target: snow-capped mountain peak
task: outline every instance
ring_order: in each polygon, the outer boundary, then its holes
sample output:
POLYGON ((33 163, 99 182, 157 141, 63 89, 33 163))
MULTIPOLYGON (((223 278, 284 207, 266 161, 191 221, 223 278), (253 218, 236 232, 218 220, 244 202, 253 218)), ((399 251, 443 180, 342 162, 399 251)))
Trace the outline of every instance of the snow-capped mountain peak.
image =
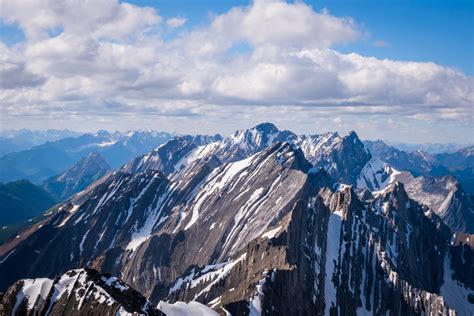
POLYGON ((357 179, 357 187, 363 189, 367 189, 371 191, 379 191, 383 190, 398 180, 401 172, 397 170, 388 164, 384 162, 378 158, 373 158, 367 162, 357 179))

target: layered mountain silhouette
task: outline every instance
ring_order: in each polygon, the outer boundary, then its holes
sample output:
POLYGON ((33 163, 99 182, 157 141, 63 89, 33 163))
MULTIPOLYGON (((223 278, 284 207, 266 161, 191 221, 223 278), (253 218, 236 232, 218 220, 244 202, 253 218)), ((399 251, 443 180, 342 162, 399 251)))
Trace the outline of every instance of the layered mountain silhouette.
POLYGON ((250 129, 238 131, 228 137, 183 136, 175 138, 130 161, 55 207, 46 219, 31 226, 0 247, 0 291, 4 291, 1 308, 5 311, 40 312, 48 309, 54 314, 86 314, 98 310, 104 313, 163 313, 170 315, 178 311, 244 315, 325 315, 396 314, 401 315, 442 314, 472 315, 474 311, 474 281, 472 199, 453 177, 425 177, 391 165, 372 154, 354 132, 341 136, 336 133, 301 135, 279 130, 273 124, 265 123, 250 129))
POLYGON ((365 141, 364 143, 373 156, 389 164, 399 170, 407 171, 416 176, 420 175, 425 177, 436 176, 455 176, 466 192, 470 194, 474 194, 474 147, 470 146, 451 153, 442 153, 431 155, 426 152, 419 150, 411 152, 403 151, 388 145, 379 139, 378 141, 365 141))
POLYGON ((77 137, 81 134, 79 133, 67 130, 58 130, 54 129, 42 130, 37 130, 22 129, 18 130, 4 130, 0 131, 0 156, 3 156, 7 154, 29 149, 35 146, 40 145, 49 141, 55 141, 70 137, 77 137))
POLYGON ((93 152, 100 153, 110 167, 115 168, 135 157, 151 150, 171 139, 172 135, 168 133, 160 133, 147 130, 122 133, 110 133, 106 131, 100 131, 94 134, 85 134, 75 137, 70 137, 38 145, 26 150, 10 153, 0 157, 0 182, 14 181, 21 179, 27 179, 35 183, 40 183, 49 178, 57 175, 70 167, 78 161, 93 152))

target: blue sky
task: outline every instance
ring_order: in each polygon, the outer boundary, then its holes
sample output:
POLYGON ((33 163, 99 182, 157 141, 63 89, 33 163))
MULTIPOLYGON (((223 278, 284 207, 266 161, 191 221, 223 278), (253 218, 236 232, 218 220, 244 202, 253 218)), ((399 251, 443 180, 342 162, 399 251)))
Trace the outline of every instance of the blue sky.
POLYGON ((411 142, 473 142, 474 64, 473 1, 387 1, 383 0, 309 1, 209 1, 97 0, 93 4, 81 1, 61 2, 46 0, 25 5, 13 0, 0 0, 0 57, 5 65, 0 70, 1 128, 47 128, 52 125, 80 130, 149 128, 187 133, 228 133, 266 120, 301 133, 318 133, 333 129, 343 133, 355 129, 362 137, 411 142))
POLYGON ((320 2, 336 14, 347 14, 362 22, 370 33, 373 41, 379 39, 389 42, 389 47, 378 48, 373 46, 371 40, 341 48, 341 52, 355 51, 365 55, 401 60, 424 61, 430 61, 459 69, 468 74, 472 75, 474 71, 473 53, 474 55, 474 1, 442 1, 438 0, 426 1, 383 1, 362 1, 365 5, 353 5, 356 1, 328 1, 320 2))
MULTIPOLYGON (((474 75, 474 1, 468 0, 399 0, 395 1, 385 0, 326 0, 324 1, 305 1, 318 11, 326 7, 335 16, 350 16, 368 32, 367 36, 356 43, 341 45, 338 49, 342 52, 356 52, 364 55, 401 60, 422 61, 430 61, 458 69, 469 75, 474 75), (378 47, 373 44, 377 40, 386 42, 387 46, 378 47)), ((208 19, 208 15, 214 13, 220 14, 235 6, 242 5, 247 5, 250 1, 192 1, 178 0, 174 1, 144 0, 134 0, 129 2, 137 4, 155 7, 162 15, 167 17, 180 16, 188 18, 188 27, 203 23, 208 19)))

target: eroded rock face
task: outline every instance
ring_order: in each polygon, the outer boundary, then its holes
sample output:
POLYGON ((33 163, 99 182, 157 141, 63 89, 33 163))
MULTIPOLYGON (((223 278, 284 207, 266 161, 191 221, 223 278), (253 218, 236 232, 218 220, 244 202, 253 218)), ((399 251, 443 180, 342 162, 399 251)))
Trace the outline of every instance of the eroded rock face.
POLYGON ((405 171, 398 171, 391 166, 377 159, 371 159, 363 169, 357 181, 357 187, 361 189, 366 189, 372 191, 382 191, 397 182, 403 183, 410 198, 426 206, 436 213, 453 232, 474 233, 474 198, 466 193, 455 178, 451 176, 427 177, 420 176, 416 177, 405 171))
POLYGON ((356 184, 358 176, 368 161, 372 158, 370 154, 366 149, 355 132, 352 132, 342 138, 336 134, 329 137, 332 140, 324 151, 318 148, 316 151, 305 152, 305 154, 315 167, 324 168, 336 181, 347 184, 356 184))
POLYGON ((75 269, 67 272, 54 279, 43 278, 19 280, 7 290, 0 301, 0 310, 4 310, 2 315, 120 315, 128 313, 128 315, 137 314, 157 315, 161 314, 157 309, 153 308, 148 300, 139 293, 118 279, 109 275, 101 274, 94 270, 88 269, 75 269))
POLYGON ((406 182, 407 193, 414 199, 427 206, 438 214, 445 224, 449 226, 453 232, 474 233, 474 202, 473 197, 468 195, 463 189, 455 178, 451 176, 445 176, 441 177, 436 177, 428 178, 418 177, 406 182))
MULTIPOLYGON (((408 198, 403 186, 399 185, 369 203, 362 203, 351 189, 334 192, 324 188, 317 197, 310 197, 306 202, 298 201, 290 213, 259 239, 252 241, 246 249, 222 265, 213 265, 202 268, 194 268, 180 278, 170 287, 169 298, 181 300, 197 299, 216 309, 250 312, 257 305, 263 314, 293 315, 302 314, 335 314, 350 315, 358 313, 377 313, 411 314, 432 313, 446 314, 458 307, 461 314, 472 311, 474 307, 468 302, 468 298, 441 297, 440 292, 444 288, 453 270, 445 271, 444 261, 450 256, 446 240, 450 236, 447 227, 439 227, 423 215, 423 208, 408 198), (462 302, 463 306, 457 306, 457 302, 462 302)), ((469 292, 468 288, 473 286, 472 281, 464 281, 465 286, 458 284, 456 290, 469 292)))
POLYGON ((145 251, 147 247, 167 247, 168 239, 171 247, 181 247, 176 254, 184 262, 173 267, 168 277, 172 279, 182 272, 173 269, 185 269, 188 262, 203 264, 231 253, 236 242, 241 247, 266 227, 260 225, 273 215, 283 214, 302 190, 307 180, 307 172, 310 167, 301 152, 287 144, 278 144, 247 160, 217 167, 219 161, 211 158, 205 161, 196 162, 170 180, 157 171, 133 174, 117 173, 87 193, 87 198, 60 206, 47 220, 39 223, 12 243, 7 243, 0 248, 2 259, 8 256, 8 260, 2 261, 1 282, 4 287, 23 277, 54 276, 67 270, 92 263, 96 259, 110 267, 108 252, 112 252, 116 272, 136 271, 129 274, 140 273, 135 267, 136 254, 142 252, 156 257, 156 252, 145 251), (255 228, 242 230, 247 225, 245 216, 258 215, 255 228), (195 240, 209 240, 209 245, 201 252, 191 243, 195 240), (190 244, 182 248, 181 241, 185 237, 190 244), (226 235, 236 238, 226 242, 226 235), (233 212, 216 212, 220 210, 230 210, 233 212), (215 246, 220 250, 213 255, 215 246), (181 258, 182 252, 188 259, 181 258), (243 216, 239 221, 235 216, 243 216), (240 242, 236 236, 242 236, 240 242))
MULTIPOLYGON (((474 258, 473 254, 474 244, 474 235, 471 234, 455 233, 452 238, 451 243, 449 254, 451 260, 449 262, 450 267, 454 272, 452 276, 453 279, 459 282, 467 284, 472 286, 474 283, 474 258)), ((470 300, 472 303, 474 300, 474 296, 471 295, 470 300)))
POLYGON ((265 228, 286 214, 296 199, 303 194, 308 178, 306 172, 311 166, 304 159, 303 154, 287 143, 278 144, 259 154, 242 161, 224 165, 214 169, 204 177, 200 175, 199 190, 189 186, 190 181, 183 178, 193 174, 201 175, 201 163, 194 164, 175 177, 176 185, 169 197, 164 201, 162 205, 174 205, 154 236, 139 245, 131 256, 124 255, 122 272, 125 280, 135 279, 139 284, 151 284, 146 288, 137 284, 139 290, 150 295, 158 291, 163 284, 174 280, 192 265, 205 265, 225 260, 243 248, 252 240, 264 232, 265 228), (153 262, 157 266, 153 269, 150 265, 146 270, 154 273, 143 274, 136 267, 140 265, 146 265, 153 262), (165 256, 156 249, 166 249, 165 256))

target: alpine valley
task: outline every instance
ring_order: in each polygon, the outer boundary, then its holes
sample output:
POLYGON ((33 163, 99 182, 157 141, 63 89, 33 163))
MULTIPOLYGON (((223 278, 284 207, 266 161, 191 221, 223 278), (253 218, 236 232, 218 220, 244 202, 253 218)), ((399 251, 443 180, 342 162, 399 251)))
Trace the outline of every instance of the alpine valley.
POLYGON ((474 315, 474 199, 472 195, 473 146, 451 153, 431 155, 421 151, 405 152, 381 142, 362 142, 354 131, 344 136, 331 132, 315 135, 298 135, 268 122, 246 130, 238 130, 229 137, 196 135, 146 134, 135 146, 132 140, 142 134, 109 134, 105 132, 56 141, 4 156, 0 162, 12 174, 4 177, 10 181, 15 171, 34 164, 29 158, 52 147, 64 161, 51 172, 45 165, 28 173, 28 178, 37 181, 60 202, 0 246, 0 315, 395 315, 474 315), (123 146, 124 154, 113 156, 123 146))

